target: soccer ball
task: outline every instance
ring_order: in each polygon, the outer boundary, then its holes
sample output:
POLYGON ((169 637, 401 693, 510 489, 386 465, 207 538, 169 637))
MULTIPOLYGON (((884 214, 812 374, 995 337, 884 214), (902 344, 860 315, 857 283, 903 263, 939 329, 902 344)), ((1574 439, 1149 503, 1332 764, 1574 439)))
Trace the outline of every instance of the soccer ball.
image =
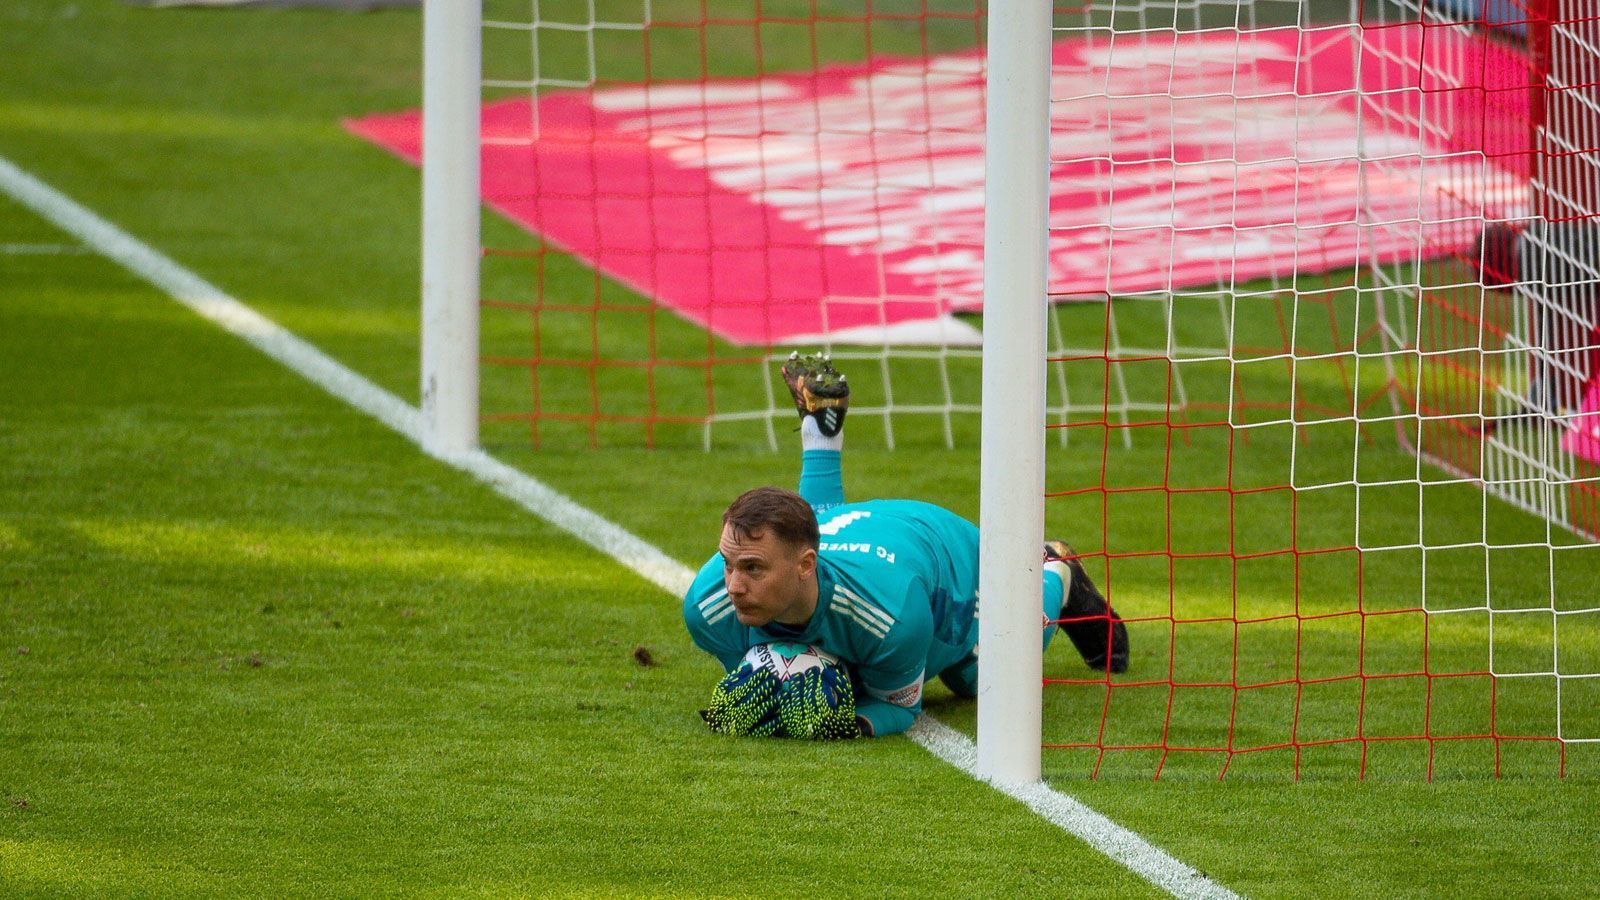
POLYGON ((840 663, 838 657, 812 645, 781 641, 752 646, 745 656, 743 661, 755 669, 767 669, 781 682, 800 675, 809 670, 840 663))

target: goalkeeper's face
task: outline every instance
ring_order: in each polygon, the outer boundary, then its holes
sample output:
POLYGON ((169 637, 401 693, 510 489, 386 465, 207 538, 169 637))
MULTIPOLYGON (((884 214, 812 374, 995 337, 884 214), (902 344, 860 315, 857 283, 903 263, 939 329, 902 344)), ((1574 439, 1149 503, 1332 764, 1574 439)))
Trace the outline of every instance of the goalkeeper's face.
POLYGON ((816 603, 815 588, 816 551, 807 546, 786 544, 769 529, 740 536, 730 525, 724 525, 718 549, 723 558, 725 580, 736 619, 746 627, 759 627, 775 621, 785 624, 801 625, 809 620, 816 603))

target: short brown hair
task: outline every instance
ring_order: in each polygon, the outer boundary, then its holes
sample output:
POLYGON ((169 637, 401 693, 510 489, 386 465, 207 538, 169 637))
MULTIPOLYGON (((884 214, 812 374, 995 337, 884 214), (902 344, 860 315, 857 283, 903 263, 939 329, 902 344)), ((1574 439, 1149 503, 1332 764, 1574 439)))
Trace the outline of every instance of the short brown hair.
POLYGON ((794 492, 774 487, 761 487, 743 493, 728 507, 723 516, 724 525, 731 527, 735 535, 741 538, 753 538, 769 530, 782 542, 791 546, 804 546, 814 550, 818 549, 820 537, 817 520, 811 505, 794 492))

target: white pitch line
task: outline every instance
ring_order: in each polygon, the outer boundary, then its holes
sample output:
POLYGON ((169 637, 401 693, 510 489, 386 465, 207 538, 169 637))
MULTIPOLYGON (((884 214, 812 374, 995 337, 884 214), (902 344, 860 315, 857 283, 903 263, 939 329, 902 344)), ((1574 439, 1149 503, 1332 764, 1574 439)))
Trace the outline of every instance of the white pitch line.
POLYGON ((1070 796, 1058 792, 1041 782, 1018 784, 993 781, 978 776, 976 744, 964 734, 928 715, 922 715, 907 734, 931 753, 969 775, 1020 801, 1036 814, 1085 841, 1093 848, 1158 887, 1179 898, 1238 898, 1236 894, 1152 844, 1139 834, 1121 825, 1070 796))
MULTIPOLYGON (((245 341, 339 399, 379 420, 428 454, 476 478, 511 500, 679 598, 692 582, 693 571, 629 531, 586 508, 527 473, 511 467, 479 450, 456 454, 436 454, 423 445, 420 411, 76 202, 0 156, 0 189, 41 216, 167 293, 173 299, 245 341)), ((1017 784, 986 782, 1156 886, 1180 898, 1228 898, 1237 896, 1136 834, 1043 783, 1017 784)), ((907 735, 936 756, 977 779, 975 745, 961 733, 924 714, 907 735)))
MULTIPOLYGON (((338 398, 380 421, 422 448, 421 412, 147 245, 0 157, 0 187, 21 203, 169 294, 172 298, 242 339, 338 398)), ((693 572, 658 549, 533 478, 478 450, 466 453, 433 456, 476 477, 513 501, 612 557, 664 589, 681 596, 692 580, 693 572)))

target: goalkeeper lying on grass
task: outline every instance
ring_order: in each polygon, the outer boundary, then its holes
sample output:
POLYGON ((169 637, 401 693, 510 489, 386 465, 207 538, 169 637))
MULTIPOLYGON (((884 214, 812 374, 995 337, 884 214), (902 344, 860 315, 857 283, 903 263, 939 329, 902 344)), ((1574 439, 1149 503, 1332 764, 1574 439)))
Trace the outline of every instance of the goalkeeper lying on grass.
MULTIPOLYGON (((693 641, 728 669, 704 714, 713 731, 823 739, 904 732, 920 712, 923 680, 935 674, 958 696, 974 697, 977 689, 977 604, 979 531, 972 523, 936 505, 902 499, 845 504, 841 471, 842 427, 850 393, 844 378, 823 356, 791 357, 781 371, 800 413, 803 457, 798 494, 769 486, 740 495, 725 512, 718 551, 701 569, 685 596, 684 616, 693 641), (779 683, 771 672, 743 661, 749 648, 774 641, 813 645, 841 659, 849 671, 825 665, 779 683)), ((1064 542, 1046 542, 1042 598, 1046 647, 1059 624, 1091 669, 1122 673, 1128 662, 1128 632, 1064 542)))

